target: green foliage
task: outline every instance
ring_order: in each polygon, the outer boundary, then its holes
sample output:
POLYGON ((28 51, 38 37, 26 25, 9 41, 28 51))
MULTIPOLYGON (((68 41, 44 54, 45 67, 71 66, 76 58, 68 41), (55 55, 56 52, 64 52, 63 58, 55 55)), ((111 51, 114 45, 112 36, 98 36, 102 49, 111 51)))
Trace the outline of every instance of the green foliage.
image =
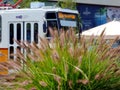
POLYGON ((84 39, 86 38, 82 37, 79 39, 77 38, 72 29, 69 30, 65 32, 61 31, 59 36, 57 31, 53 32, 50 28, 51 36, 52 34, 52 39, 49 41, 44 38, 40 38, 40 45, 36 45, 35 43, 31 44, 25 42, 23 43, 19 43, 22 48, 26 49, 27 53, 25 57, 21 52, 18 52, 18 61, 22 60, 23 63, 24 61, 24 67, 23 74, 24 72, 28 78, 32 81, 32 86, 33 86, 38 90, 113 90, 111 89, 116 90, 120 87, 120 66, 118 61, 119 57, 118 58, 119 55, 120 47, 116 48, 111 48, 112 44, 115 41, 109 41, 112 43, 107 44, 105 39, 103 35, 102 35, 96 39, 95 40, 92 36, 90 39, 84 39))
MULTIPOLYGON (((58 1, 58 4, 57 5, 63 8, 76 9, 76 2, 75 4, 74 0, 61 0, 63 1, 58 1)), ((26 8, 30 7, 30 2, 37 1, 43 2, 47 2, 49 0, 23 0, 21 4, 20 3, 21 8, 25 8, 28 7, 26 8)), ((17 2, 19 0, 14 0, 12 1, 17 2)))
POLYGON ((58 6, 62 7, 63 8, 76 9, 76 2, 75 4, 74 0, 60 0, 62 1, 58 1, 58 6))

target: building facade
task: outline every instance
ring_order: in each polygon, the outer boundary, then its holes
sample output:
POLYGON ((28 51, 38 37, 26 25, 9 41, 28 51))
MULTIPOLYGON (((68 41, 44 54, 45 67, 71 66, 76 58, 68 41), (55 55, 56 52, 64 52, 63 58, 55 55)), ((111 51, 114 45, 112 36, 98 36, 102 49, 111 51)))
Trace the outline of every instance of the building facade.
MULTIPOLYGON (((75 3, 76 1, 77 10, 79 11, 80 15, 81 22, 82 24, 81 28, 82 30, 86 30, 97 26, 100 25, 104 24, 111 21, 115 19, 116 20, 120 20, 120 1, 118 0, 74 0, 75 3)), ((52 1, 58 1, 56 0, 49 0, 52 1)))

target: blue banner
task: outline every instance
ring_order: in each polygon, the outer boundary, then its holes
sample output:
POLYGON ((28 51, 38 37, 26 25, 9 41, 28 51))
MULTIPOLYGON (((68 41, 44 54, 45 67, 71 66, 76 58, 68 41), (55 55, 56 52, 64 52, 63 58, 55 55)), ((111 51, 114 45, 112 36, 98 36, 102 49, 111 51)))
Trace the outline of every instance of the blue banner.
POLYGON ((79 10, 82 25, 81 29, 84 30, 86 30, 94 27, 105 23, 107 22, 106 19, 107 19, 106 14, 106 8, 102 6, 92 5, 88 5, 80 4, 77 6, 78 12, 79 10))

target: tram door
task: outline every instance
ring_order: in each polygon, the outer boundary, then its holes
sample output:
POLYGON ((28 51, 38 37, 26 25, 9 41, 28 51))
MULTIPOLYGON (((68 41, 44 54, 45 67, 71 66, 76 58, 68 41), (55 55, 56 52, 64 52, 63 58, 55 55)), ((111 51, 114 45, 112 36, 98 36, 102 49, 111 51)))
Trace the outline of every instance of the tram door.
POLYGON ((19 49, 23 54, 24 52, 24 50, 17 44, 15 40, 19 41, 19 42, 23 41, 21 42, 26 41, 30 43, 34 42, 37 43, 38 43, 38 22, 9 22, 9 59, 11 59, 15 60, 16 58, 15 54, 17 53, 17 49, 19 49))

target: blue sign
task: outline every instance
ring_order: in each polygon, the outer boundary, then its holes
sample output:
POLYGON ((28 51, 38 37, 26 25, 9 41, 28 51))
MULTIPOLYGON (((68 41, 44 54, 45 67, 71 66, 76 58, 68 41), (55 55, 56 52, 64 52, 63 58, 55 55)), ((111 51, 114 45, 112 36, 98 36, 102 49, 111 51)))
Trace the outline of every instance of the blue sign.
POLYGON ((18 15, 20 16, 16 16, 17 19, 22 19, 22 15, 18 15))
POLYGON ((82 24, 82 30, 86 30, 94 27, 105 23, 107 22, 106 19, 106 12, 105 7, 102 6, 92 5, 79 4, 77 7, 78 11, 79 11, 82 24))

